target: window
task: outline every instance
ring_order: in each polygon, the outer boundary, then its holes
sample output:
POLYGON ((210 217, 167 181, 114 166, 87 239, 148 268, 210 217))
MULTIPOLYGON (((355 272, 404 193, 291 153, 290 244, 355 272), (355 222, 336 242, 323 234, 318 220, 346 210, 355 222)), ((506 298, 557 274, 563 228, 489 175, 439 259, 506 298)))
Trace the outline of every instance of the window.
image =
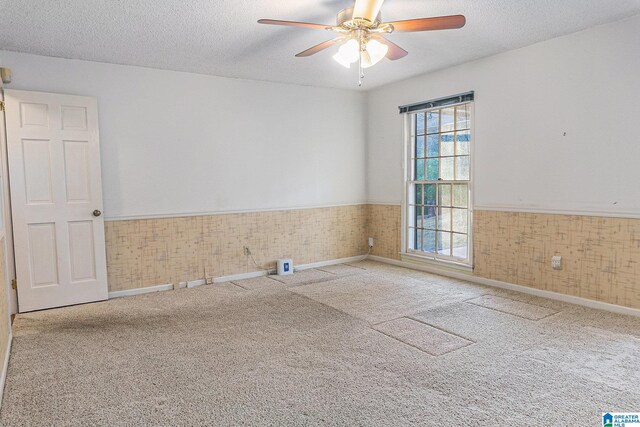
POLYGON ((405 244, 405 252, 423 257, 467 264, 471 264, 472 257, 471 226, 471 101, 452 105, 442 106, 407 114, 408 133, 406 196, 405 211, 406 215, 405 244))

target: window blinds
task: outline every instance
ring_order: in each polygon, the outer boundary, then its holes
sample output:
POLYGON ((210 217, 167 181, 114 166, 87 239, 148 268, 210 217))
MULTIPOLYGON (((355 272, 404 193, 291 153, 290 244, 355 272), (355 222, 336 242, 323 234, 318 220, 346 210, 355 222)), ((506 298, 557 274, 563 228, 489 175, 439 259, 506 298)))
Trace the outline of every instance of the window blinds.
POLYGON ((465 102, 474 101, 474 91, 437 99, 422 102, 418 103, 401 106, 399 106, 399 110, 400 114, 408 113, 444 106, 465 102))

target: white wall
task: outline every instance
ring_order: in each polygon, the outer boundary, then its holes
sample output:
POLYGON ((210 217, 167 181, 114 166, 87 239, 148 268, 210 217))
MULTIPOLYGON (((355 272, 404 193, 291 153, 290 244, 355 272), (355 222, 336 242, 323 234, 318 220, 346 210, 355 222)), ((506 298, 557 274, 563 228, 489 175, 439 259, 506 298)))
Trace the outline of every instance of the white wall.
POLYGON ((627 20, 599 27, 393 84, 368 93, 367 194, 371 202, 400 203, 402 192, 401 151, 402 144, 401 121, 397 106, 474 90, 476 95, 475 110, 475 208, 512 208, 516 210, 565 211, 640 215, 640 15, 627 20))
POLYGON ((252 81, 46 57, 0 51, 0 65, 13 68, 13 83, 7 87, 97 96, 99 102, 105 211, 106 218, 330 205, 365 201, 399 203, 401 199, 401 121, 397 106, 475 89, 475 204, 477 208, 517 208, 548 211, 562 210, 620 214, 640 212, 640 175, 637 171, 640 151, 636 122, 640 116, 640 15, 621 22, 606 25, 390 85, 366 93, 252 81))
POLYGON ((364 94, 348 91, 234 79, 119 65, 53 58, 0 51, 0 66, 13 68, 13 81, 7 88, 97 96, 99 109, 105 216, 109 218, 316 206, 365 202, 365 181, 364 94))

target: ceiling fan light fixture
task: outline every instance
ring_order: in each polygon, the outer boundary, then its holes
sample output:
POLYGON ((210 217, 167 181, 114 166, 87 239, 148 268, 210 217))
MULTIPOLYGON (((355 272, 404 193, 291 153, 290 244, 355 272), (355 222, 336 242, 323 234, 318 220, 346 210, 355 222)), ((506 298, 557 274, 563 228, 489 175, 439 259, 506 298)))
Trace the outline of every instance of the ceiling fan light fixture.
POLYGON ((351 39, 342 45, 341 45, 337 53, 333 55, 333 59, 340 64, 347 68, 350 68, 350 64, 358 61, 359 57, 359 46, 358 41, 354 39, 351 39))
POLYGON ((376 64, 382 60, 386 55, 388 51, 388 46, 372 38, 366 45, 365 51, 363 51, 362 62, 363 68, 368 68, 376 64))
POLYGON ((335 45, 342 44, 337 52, 332 58, 341 65, 347 68, 351 68, 351 64, 358 62, 358 85, 362 85, 364 74, 363 69, 371 67, 379 62, 385 57, 392 61, 401 59, 409 53, 383 36, 393 32, 419 32, 424 31, 447 30, 461 28, 466 24, 466 18, 462 15, 455 15, 408 19, 399 21, 383 22, 380 10, 385 0, 355 0, 354 6, 343 9, 337 14, 336 25, 326 25, 314 23, 268 19, 261 19, 257 22, 261 24, 280 25, 333 31, 339 35, 335 38, 318 44, 297 54, 296 57, 308 57, 335 45))

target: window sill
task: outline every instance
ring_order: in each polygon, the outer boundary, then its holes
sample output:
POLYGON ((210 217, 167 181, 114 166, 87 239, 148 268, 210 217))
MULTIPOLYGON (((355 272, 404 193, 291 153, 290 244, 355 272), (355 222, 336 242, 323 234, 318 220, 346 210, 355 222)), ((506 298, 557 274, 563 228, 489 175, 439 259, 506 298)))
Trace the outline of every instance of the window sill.
POLYGON ((401 252, 400 257, 402 261, 415 264, 428 265, 435 268, 471 274, 473 273, 473 266, 459 262, 431 258, 411 253, 401 252))

